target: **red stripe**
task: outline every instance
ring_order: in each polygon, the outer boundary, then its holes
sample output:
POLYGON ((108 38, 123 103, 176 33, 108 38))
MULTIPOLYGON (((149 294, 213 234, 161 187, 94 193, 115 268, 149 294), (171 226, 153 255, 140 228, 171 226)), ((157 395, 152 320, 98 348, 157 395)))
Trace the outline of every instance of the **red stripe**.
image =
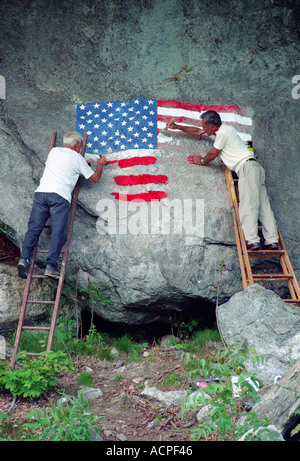
POLYGON ((107 161, 107 164, 111 164, 118 163, 119 168, 125 168, 134 166, 139 165, 149 165, 154 164, 157 160, 155 157, 151 156, 146 156, 142 157, 134 157, 126 159, 107 161))
POLYGON ((186 103, 178 101, 168 100, 166 101, 162 100, 158 100, 157 103, 159 107, 173 108, 184 109, 192 111, 199 112, 210 110, 214 110, 217 112, 234 112, 241 113, 241 109, 237 106, 229 105, 231 106, 221 105, 209 105, 199 104, 199 105, 191 103, 186 103))
POLYGON ((159 201, 162 199, 167 197, 167 193, 166 193, 162 191, 149 191, 148 193, 130 194, 115 193, 111 193, 111 195, 114 195, 116 200, 125 201, 142 202, 159 201))
POLYGON ((140 175, 116 176, 114 179, 116 183, 117 184, 123 186, 131 186, 135 185, 152 183, 159 184, 166 184, 168 180, 168 177, 164 175, 155 175, 144 174, 140 175))
POLYGON ((153 164, 158 160, 154 157, 150 156, 145 156, 143 157, 134 157, 127 159, 122 159, 118 161, 118 166, 121 168, 125 168, 134 166, 139 165, 149 165, 153 164))

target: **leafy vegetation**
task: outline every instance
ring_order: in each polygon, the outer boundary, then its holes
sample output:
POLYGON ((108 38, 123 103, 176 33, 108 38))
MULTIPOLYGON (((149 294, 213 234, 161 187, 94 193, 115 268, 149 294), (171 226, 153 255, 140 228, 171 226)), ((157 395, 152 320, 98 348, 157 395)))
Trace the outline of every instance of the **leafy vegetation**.
MULTIPOLYGON (((206 408, 208 417, 200 422, 191 432, 191 440, 236 440, 243 436, 248 440, 276 440, 277 435, 268 428, 270 423, 267 419, 261 420, 252 412, 247 412, 243 404, 244 397, 250 397, 254 402, 258 400, 257 390, 258 380, 255 374, 246 372, 246 362, 250 360, 255 364, 260 362, 261 358, 257 356, 255 350, 245 347, 227 348, 223 346, 217 329, 197 330, 197 322, 176 324, 177 331, 179 336, 173 345, 180 353, 185 365, 186 374, 192 379, 196 378, 205 383, 205 387, 200 388, 188 398, 182 409, 182 415, 192 409, 206 408)), ((34 399, 54 387, 57 382, 57 375, 63 370, 69 371, 73 369, 72 362, 76 355, 87 355, 110 361, 113 357, 112 351, 114 347, 128 361, 138 361, 147 343, 138 344, 127 334, 115 338, 99 332, 93 324, 85 337, 78 338, 76 321, 64 318, 58 321, 51 353, 42 353, 38 359, 30 359, 25 353, 20 354, 15 369, 0 365, 0 391, 10 392, 14 397, 34 399)), ((92 440, 102 423, 92 413, 86 400, 80 396, 76 399, 66 397, 67 403, 49 407, 44 410, 31 413, 25 425, 19 428, 15 438, 30 440, 92 440)), ((27 350, 27 346, 39 348, 47 341, 46 334, 27 331, 22 336, 21 348, 27 350)), ((180 388, 185 378, 175 371, 165 376, 161 383, 163 390, 172 387, 180 388)), ((77 380, 80 385, 93 387, 93 374, 88 372, 81 372, 77 380)), ((0 414, 3 429, 11 424, 9 415, 0 414)), ((153 359, 155 352, 154 346, 148 357, 149 361, 153 359)), ((115 382, 122 380, 122 374, 114 378, 115 382)), ((2 439, 0 430, 0 440, 4 440, 5 432, 2 439)), ((293 432, 300 431, 297 426, 293 432)))
POLYGON ((90 408, 90 403, 80 395, 77 400, 68 396, 64 396, 64 402, 52 407, 50 407, 45 410, 36 410, 28 415, 28 421, 24 426, 25 429, 31 429, 30 433, 33 440, 40 441, 90 441, 94 440, 94 435, 98 433, 99 428, 98 421, 100 418, 94 416, 90 408))
POLYGON ((237 346, 233 348, 220 347, 207 358, 197 358, 192 354, 184 352, 187 370, 188 369, 191 377, 196 375, 204 380, 205 386, 200 388, 185 404, 183 412, 196 407, 207 409, 207 415, 191 433, 192 439, 197 440, 204 440, 213 435, 218 440, 237 440, 243 436, 248 440, 278 440, 278 434, 269 429, 270 422, 266 419, 261 420, 252 412, 246 412, 242 402, 244 398, 249 397, 254 401, 258 401, 257 391, 259 383, 255 373, 246 372, 245 363, 252 357, 253 363, 259 363, 262 359, 256 355, 255 350, 250 350, 245 346, 237 346))
POLYGON ((56 376, 63 370, 70 369, 70 361, 66 354, 62 352, 52 352, 48 353, 44 353, 38 358, 33 360, 23 352, 18 357, 18 366, 14 369, 8 366, 2 367, 0 369, 0 389, 6 389, 14 396, 19 396, 33 398, 39 397, 41 394, 50 389, 56 384, 56 376))

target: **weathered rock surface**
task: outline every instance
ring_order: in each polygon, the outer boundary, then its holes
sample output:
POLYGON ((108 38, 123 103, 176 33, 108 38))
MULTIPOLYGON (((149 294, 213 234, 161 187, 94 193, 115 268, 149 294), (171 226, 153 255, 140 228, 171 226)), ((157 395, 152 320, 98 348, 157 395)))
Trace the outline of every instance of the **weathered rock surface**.
POLYGON ((291 437, 291 431, 299 422, 299 414, 295 412, 300 410, 300 360, 275 384, 273 385, 266 386, 259 391, 259 396, 260 400, 256 403, 252 409, 260 419, 266 417, 281 431, 285 438, 291 437))
POLYGON ((149 385, 147 381, 145 381, 145 387, 143 391, 141 393, 142 396, 159 401, 160 402, 164 405, 167 406, 172 405, 181 404, 186 397, 187 395, 187 391, 183 390, 173 391, 162 391, 156 388, 157 387, 149 386, 149 385))
MULTIPOLYGON (((19 319, 25 285, 25 281, 17 277, 17 269, 13 267, 5 265, 0 265, 0 334, 6 333, 15 327, 19 319)), ((33 325, 40 320, 48 316, 49 307, 45 307, 45 305, 37 304, 32 305, 28 304, 26 319, 27 325, 33 325)), ((32 293, 29 299, 35 300, 48 299, 53 299, 53 287, 45 283, 41 284, 35 279, 32 283, 32 293)))
POLYGON ((273 383, 276 376, 284 376, 300 359, 300 312, 299 307, 285 303, 273 292, 265 289, 259 285, 252 285, 245 290, 236 294, 226 303, 218 307, 217 314, 219 331, 227 345, 232 345, 240 343, 245 343, 254 348, 259 356, 263 356, 264 363, 253 366, 249 362, 247 366, 256 372, 264 384, 273 383))
MULTIPOLYGON (((26 230, 33 194, 42 173, 53 129, 58 130, 58 145, 64 133, 75 128, 75 104, 89 101, 128 100, 138 97, 148 99, 174 99, 193 103, 237 105, 252 111, 254 124, 253 139, 256 153, 266 170, 268 187, 273 208, 295 269, 299 275, 300 248, 297 230, 300 224, 298 127, 294 121, 300 118, 300 101, 292 97, 292 77, 298 73, 299 55, 299 7, 292 1, 260 2, 234 1, 217 3, 212 11, 210 2, 178 0, 173 2, 157 1, 86 1, 21 2, 14 0, 2 0, 0 6, 1 72, 6 82, 6 99, 0 100, 0 148, 1 162, 0 185, 0 220, 9 230, 10 238, 20 246, 26 230), (284 118, 289 133, 283 132, 282 122, 284 118)), ((73 284, 76 273, 78 288, 86 286, 89 280, 103 287, 103 294, 111 297, 111 305, 96 304, 92 307, 101 316, 112 321, 136 324, 169 318, 170 314, 196 299, 200 302, 215 302, 219 263, 223 260, 228 270, 223 273, 221 303, 240 290, 240 278, 230 211, 222 168, 216 163, 200 170, 185 163, 186 153, 180 154, 175 149, 170 157, 163 157, 169 178, 169 199, 184 199, 204 199, 205 226, 203 238, 189 233, 162 235, 101 235, 97 230, 99 200, 108 197, 111 170, 106 168, 100 185, 83 183, 76 218, 66 283, 73 284)), ((200 142, 186 145, 188 151, 203 153, 207 147, 200 142)), ((145 215, 141 210, 130 211, 131 222, 145 215)))

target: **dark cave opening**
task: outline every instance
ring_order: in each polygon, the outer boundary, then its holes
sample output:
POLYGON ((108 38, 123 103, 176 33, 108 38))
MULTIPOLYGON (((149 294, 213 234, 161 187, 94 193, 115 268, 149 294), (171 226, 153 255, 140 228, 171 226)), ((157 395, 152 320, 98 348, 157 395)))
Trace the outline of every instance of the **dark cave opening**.
MULTIPOLYGON (((161 316, 162 320, 158 321, 152 321, 148 317, 148 321, 140 324, 130 324, 110 322, 93 313, 93 322, 98 332, 107 333, 113 336, 121 336, 127 334, 137 341, 147 340, 148 341, 156 341, 166 335, 177 335, 180 329, 185 330, 187 334, 200 330, 211 329, 216 329, 216 323, 215 304, 196 299, 185 303, 184 308, 179 310, 168 310, 167 315, 161 316)), ((82 330, 84 335, 87 334, 91 326, 92 315, 90 311, 83 310, 81 314, 82 330)), ((155 313, 152 313, 153 317, 155 317, 155 313)))

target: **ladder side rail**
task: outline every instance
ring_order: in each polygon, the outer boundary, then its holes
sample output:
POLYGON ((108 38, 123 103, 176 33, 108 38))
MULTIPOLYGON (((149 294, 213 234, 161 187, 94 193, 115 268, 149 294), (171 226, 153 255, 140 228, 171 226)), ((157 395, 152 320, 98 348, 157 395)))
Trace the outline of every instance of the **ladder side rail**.
POLYGON ((296 295, 297 298, 300 299, 300 287, 296 277, 296 275, 293 268, 285 246, 279 229, 278 227, 279 241, 280 239, 280 245, 284 251, 284 253, 283 258, 286 265, 287 269, 288 272, 293 275, 293 287, 295 291, 296 295))
POLYGON ((238 184, 238 180, 233 178, 232 172, 228 169, 229 174, 233 185, 236 219, 238 223, 238 229, 241 242, 243 258, 244 265, 246 269, 247 274, 247 278, 245 286, 247 288, 248 285, 254 284, 254 282, 251 264, 250 264, 248 251, 243 229, 242 226, 239 215, 239 197, 238 184))
POLYGON ((252 273, 250 264, 245 259, 245 255, 247 255, 247 251, 246 244, 241 231, 241 224, 239 220, 237 198, 235 190, 234 183, 231 171, 225 166, 225 174, 230 203, 233 216, 234 228, 236 239, 238 255, 240 264, 240 268, 242 277, 243 289, 247 288, 248 284, 248 279, 251 283, 252 279, 252 273))
POLYGON ((238 256, 240 264, 240 268, 242 277, 242 281, 243 289, 246 289, 248 285, 248 278, 247 269, 244 256, 242 247, 242 243, 240 234, 239 229, 236 213, 235 205, 232 205, 232 212, 233 216, 235 233, 236 239, 238 256))
POLYGON ((15 359, 19 348, 21 337, 23 327, 27 308, 29 293, 30 295, 30 290, 35 261, 36 256, 37 244, 36 244, 33 251, 32 260, 28 271, 28 275, 26 280, 23 298, 21 307, 16 336, 11 358, 11 367, 13 368, 15 364, 15 359))
MULTIPOLYGON (((289 279, 288 282, 287 282, 290 293, 292 299, 296 300, 297 298, 297 297, 293 282, 293 279, 289 279)), ((280 255, 280 263, 284 273, 288 274, 289 273, 285 258, 286 252, 284 255, 280 255)))

